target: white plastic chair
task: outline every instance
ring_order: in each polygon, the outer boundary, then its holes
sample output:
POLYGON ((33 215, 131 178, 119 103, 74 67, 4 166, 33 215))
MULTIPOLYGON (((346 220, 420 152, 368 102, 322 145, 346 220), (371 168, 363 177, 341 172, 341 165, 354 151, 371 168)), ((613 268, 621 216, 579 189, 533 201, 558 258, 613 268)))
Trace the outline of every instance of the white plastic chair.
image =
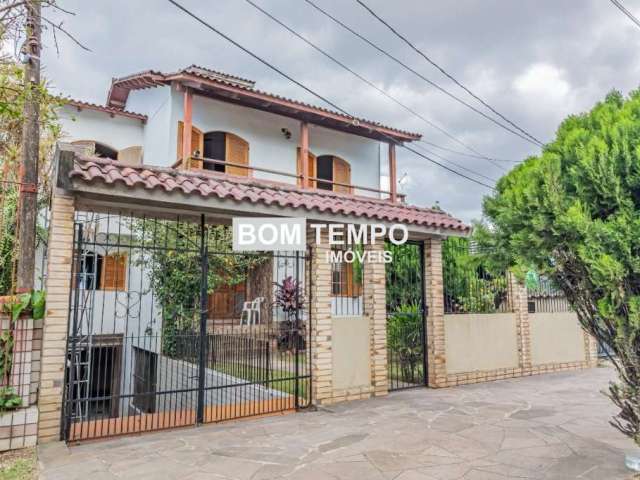
POLYGON ((243 304, 243 308, 241 314, 241 318, 240 325, 255 325, 260 323, 260 319, 261 305, 264 301, 264 297, 257 297, 252 301, 245 301, 243 304))

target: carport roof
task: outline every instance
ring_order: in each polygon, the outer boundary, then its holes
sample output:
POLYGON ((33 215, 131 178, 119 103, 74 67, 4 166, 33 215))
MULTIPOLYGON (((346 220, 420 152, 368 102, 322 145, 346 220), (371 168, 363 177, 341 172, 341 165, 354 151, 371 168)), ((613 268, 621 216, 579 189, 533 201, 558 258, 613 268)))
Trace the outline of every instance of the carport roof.
POLYGON ((210 171, 187 171, 146 165, 129 166, 117 161, 82 155, 74 151, 71 165, 61 166, 58 175, 67 177, 57 179, 72 189, 80 183, 115 187, 120 185, 131 191, 131 196, 136 196, 136 191, 153 191, 168 194, 180 193, 189 197, 229 200, 239 205, 251 204, 256 206, 279 207, 303 211, 363 218, 369 221, 391 222, 433 228, 458 235, 470 232, 468 225, 441 210, 426 208, 374 198, 321 190, 306 190, 290 184, 229 175, 210 171))

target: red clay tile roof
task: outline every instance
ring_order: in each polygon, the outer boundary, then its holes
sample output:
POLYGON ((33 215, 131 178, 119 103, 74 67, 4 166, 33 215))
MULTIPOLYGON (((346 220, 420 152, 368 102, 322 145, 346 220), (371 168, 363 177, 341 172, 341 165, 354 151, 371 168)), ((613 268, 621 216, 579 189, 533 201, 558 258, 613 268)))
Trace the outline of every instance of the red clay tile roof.
POLYGON ((224 86, 228 89, 234 89, 236 97, 240 95, 261 96, 261 103, 273 101, 290 104, 292 111, 296 107, 303 107, 309 113, 314 113, 320 117, 328 117, 340 119, 341 122, 366 129, 385 131, 387 135, 393 137, 400 141, 412 141, 421 139, 421 134, 414 133, 384 125, 379 122, 348 116, 343 113, 256 89, 253 81, 195 65, 191 65, 175 72, 165 73, 149 70, 119 78, 113 78, 106 104, 113 108, 125 108, 129 92, 131 90, 151 88, 157 86, 169 84, 173 81, 179 81, 187 79, 202 79, 208 81, 212 85, 224 86))
POLYGON ((104 106, 82 101, 69 98, 64 98, 63 100, 65 104, 74 106, 80 109, 85 108, 89 109, 103 112, 108 113, 112 115, 116 115, 131 118, 138 119, 146 122, 148 118, 146 115, 141 114, 120 109, 117 108, 104 106))
POLYGON ((161 189, 167 192, 177 191, 189 195, 196 195, 246 202, 337 214, 351 215, 371 219, 445 229, 465 233, 470 232, 470 226, 442 211, 371 198, 318 190, 304 190, 292 185, 229 175, 207 171, 182 171, 169 168, 147 166, 133 167, 124 165, 117 161, 76 154, 74 165, 68 176, 72 179, 79 180, 89 183, 100 182, 107 184, 121 183, 131 188, 139 187, 150 190, 161 189))

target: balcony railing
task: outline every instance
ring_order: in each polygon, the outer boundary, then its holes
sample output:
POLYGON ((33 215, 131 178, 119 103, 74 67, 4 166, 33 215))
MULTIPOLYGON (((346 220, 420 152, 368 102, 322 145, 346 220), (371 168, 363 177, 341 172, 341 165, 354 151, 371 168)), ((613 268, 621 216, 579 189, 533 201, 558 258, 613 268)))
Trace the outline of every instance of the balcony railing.
MULTIPOLYGON (((294 174, 278 170, 260 167, 251 166, 227 161, 198 157, 190 157, 187 166, 187 170, 203 170, 205 165, 222 165, 247 170, 251 177, 253 172, 259 172, 282 177, 288 180, 282 183, 292 184, 297 182, 302 179, 302 175, 294 174)), ((341 187, 347 191, 341 191, 341 193, 353 194, 355 196, 373 196, 391 201, 392 192, 387 190, 377 189, 361 185, 333 181, 315 177, 308 177, 309 181, 316 185, 307 189, 312 190, 318 190, 317 185, 320 184, 331 186, 333 191, 334 186, 341 187), (359 195, 361 192, 364 192, 375 195, 359 195)), ((180 169, 184 168, 184 161, 181 159, 172 164, 172 168, 180 169)), ((397 194, 398 202, 404 202, 406 195, 402 194, 397 194)))

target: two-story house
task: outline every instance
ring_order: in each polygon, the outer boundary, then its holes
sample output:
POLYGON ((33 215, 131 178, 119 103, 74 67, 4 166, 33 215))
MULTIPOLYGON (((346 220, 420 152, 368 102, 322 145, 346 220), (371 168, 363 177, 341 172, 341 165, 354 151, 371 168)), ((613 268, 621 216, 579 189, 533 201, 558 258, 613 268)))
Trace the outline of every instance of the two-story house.
MULTIPOLYGON (((197 225, 227 225, 233 216, 295 216, 323 222, 405 224, 416 241, 468 233, 467 225, 441 211, 407 205, 396 189, 396 146, 420 139, 419 135, 258 90, 253 81, 193 65, 172 73, 147 71, 112 80, 105 106, 70 99, 60 110, 64 135, 57 160, 52 225, 53 243, 57 225, 75 226, 68 299, 55 305, 67 305, 69 321, 62 431, 65 439, 91 438, 279 411, 311 402, 320 403, 387 393, 385 267, 345 263, 325 265, 319 253, 328 246, 312 244, 305 260, 290 252, 251 258, 231 253, 223 230, 209 229, 207 240, 197 240, 197 225), (72 203, 75 216, 60 220, 70 209, 56 210, 56 197, 72 203), (189 300, 173 301, 190 280, 195 287, 189 300), (382 169, 389 171, 389 184, 381 186, 382 169), (217 235, 224 237, 218 250, 210 240, 217 235), (295 320, 296 335, 286 332, 295 320), (181 228, 183 220, 196 230, 181 228)), ((423 299, 426 282, 421 270, 415 287, 423 299)), ((48 288, 61 277, 49 277, 48 288)))

